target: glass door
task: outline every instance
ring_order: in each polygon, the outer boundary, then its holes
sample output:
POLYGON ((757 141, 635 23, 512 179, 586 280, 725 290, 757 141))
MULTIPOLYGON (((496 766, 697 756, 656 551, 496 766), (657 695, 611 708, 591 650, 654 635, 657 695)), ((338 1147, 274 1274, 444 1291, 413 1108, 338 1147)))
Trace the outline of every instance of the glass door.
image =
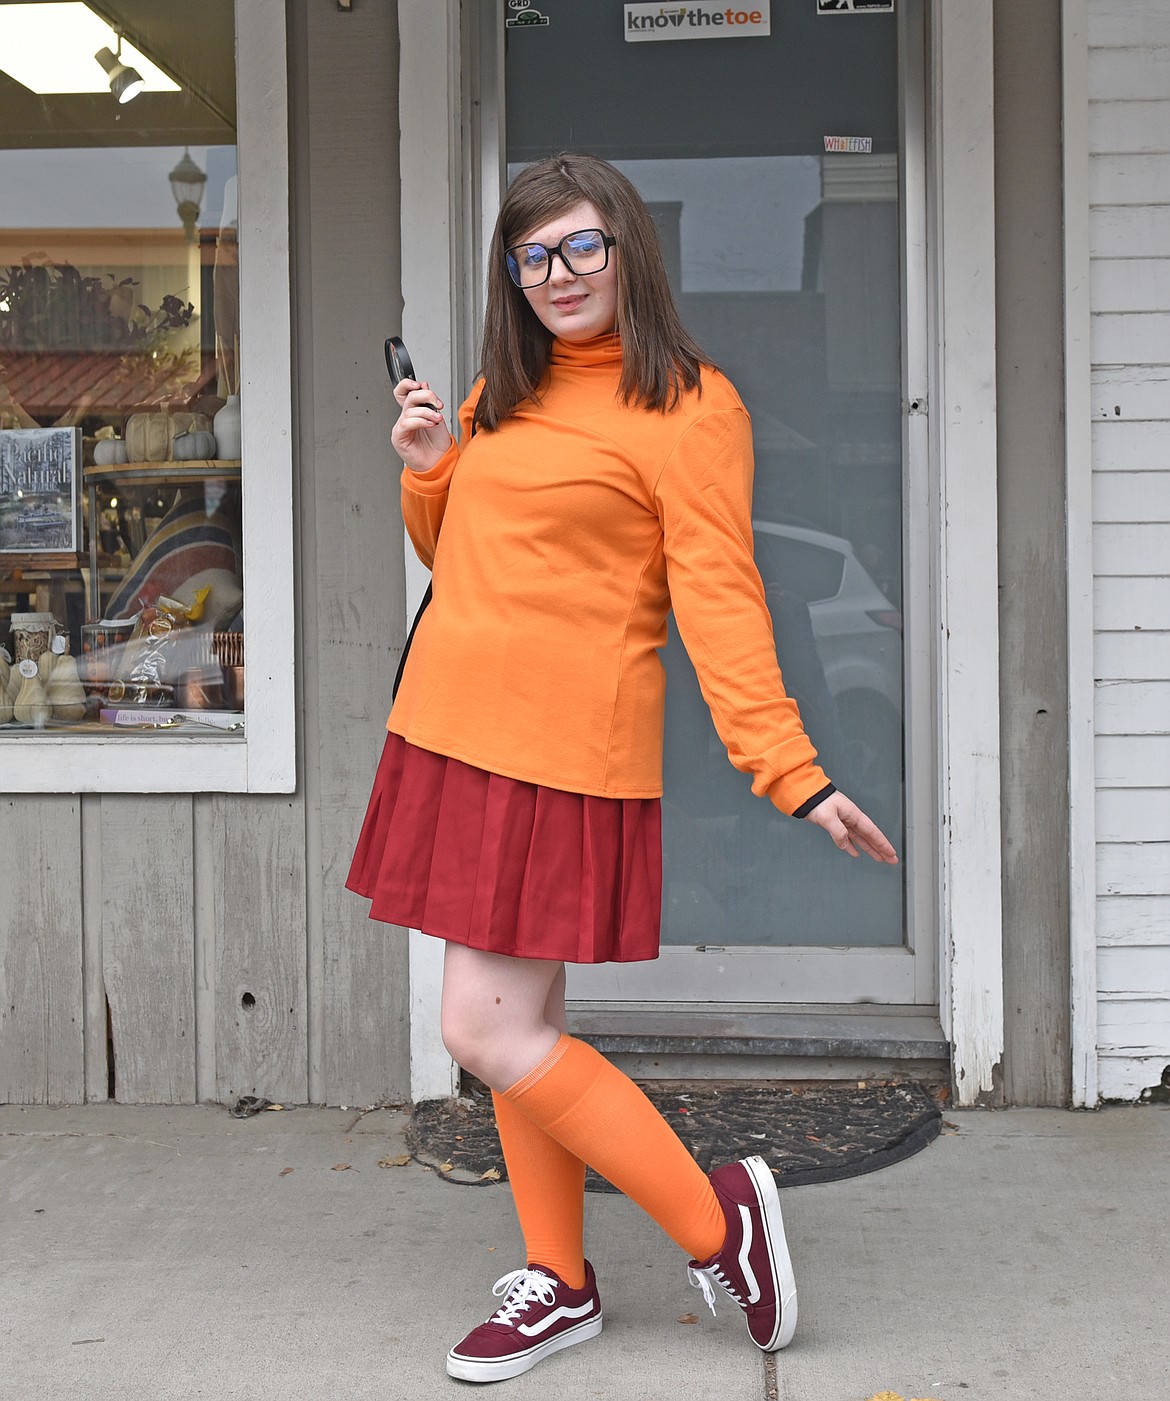
MULTIPOLYGON (((901 13, 820 13, 815 0, 779 0, 744 38, 687 18, 692 8, 547 0, 538 8, 509 3, 504 31, 505 137, 508 172, 560 149, 588 150, 618 163, 651 205, 682 316, 702 346, 737 386, 752 416, 755 440, 754 547, 772 613, 782 671, 830 777, 870 813, 906 854, 906 581, 913 577, 915 531, 906 489, 917 469, 908 426, 913 267, 907 253, 922 215, 919 172, 907 173, 907 158, 921 162, 922 20, 912 2, 901 13), (685 18, 652 28, 633 24, 652 12, 685 18)), ((662 656, 668 677, 665 756, 663 957, 653 965, 574 970, 569 994, 579 997, 754 1002, 933 1001, 934 950, 916 957, 910 894, 916 861, 893 868, 843 857, 818 829, 786 819, 751 793, 749 779, 731 768, 674 629, 662 656)))

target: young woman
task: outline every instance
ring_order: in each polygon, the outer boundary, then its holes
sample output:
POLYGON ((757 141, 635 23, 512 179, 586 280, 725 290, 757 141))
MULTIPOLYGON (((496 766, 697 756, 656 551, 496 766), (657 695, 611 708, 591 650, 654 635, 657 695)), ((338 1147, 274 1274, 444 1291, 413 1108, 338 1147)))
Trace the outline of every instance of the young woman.
POLYGON ((392 443, 403 460, 403 517, 420 558, 432 569, 434 600, 421 620, 404 674, 348 885, 372 901, 371 916, 446 939, 442 1016, 444 1041, 455 1060, 490 1086, 528 1261, 495 1284, 503 1305, 449 1352, 449 1374, 479 1383, 517 1376, 551 1353, 599 1334, 603 1320, 595 1276, 582 1250, 583 1186, 587 1163, 643 1207, 690 1257, 690 1278, 713 1308, 716 1283, 745 1310, 750 1337, 765 1351, 786 1346, 796 1325, 796 1289, 772 1173, 758 1156, 704 1173, 641 1090, 587 1044, 566 1034, 564 963, 653 959, 658 953, 661 881, 660 810, 664 680, 659 658, 671 606, 729 758, 782 813, 819 825, 843 852, 895 863, 894 849, 871 821, 827 780, 782 683, 751 537, 752 444, 749 418, 733 387, 704 357, 677 317, 651 217, 630 182, 603 160, 566 153, 524 169, 506 193, 491 247, 481 378, 460 410, 460 442, 452 440, 428 382, 401 381, 392 443))

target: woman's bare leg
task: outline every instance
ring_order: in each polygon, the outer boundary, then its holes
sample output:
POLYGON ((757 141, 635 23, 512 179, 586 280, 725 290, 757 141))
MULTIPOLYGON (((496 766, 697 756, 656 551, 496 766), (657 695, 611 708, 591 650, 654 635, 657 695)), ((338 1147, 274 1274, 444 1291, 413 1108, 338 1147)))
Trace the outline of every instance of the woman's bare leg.
POLYGON ((517 1082, 544 1059, 565 1030, 563 964, 495 955, 448 943, 444 970, 443 1033, 449 1052, 463 1066, 492 1087, 498 1127, 528 1261, 553 1271, 574 1290, 584 1286, 583 1207, 585 1165, 496 1092, 517 1082))
POLYGON ((509 957, 448 942, 446 946, 442 1001, 442 1030, 445 1046, 458 1063, 498 1092, 510 1088, 537 1066, 557 1044, 562 1033, 564 968, 561 962, 509 957))
POLYGON ((545 1020, 549 1025, 555 1027, 561 1034, 567 1034, 567 1027, 565 1007, 566 973, 562 963, 559 972, 550 989, 545 1008, 545 1020))

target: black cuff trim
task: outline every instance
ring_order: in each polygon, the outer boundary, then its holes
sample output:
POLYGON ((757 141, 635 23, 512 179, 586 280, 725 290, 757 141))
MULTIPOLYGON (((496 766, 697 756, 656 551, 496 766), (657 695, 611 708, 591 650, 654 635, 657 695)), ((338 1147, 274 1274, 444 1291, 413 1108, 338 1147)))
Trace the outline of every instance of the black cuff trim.
POLYGON ((830 783, 808 799, 792 814, 795 819, 804 819, 817 806, 828 797, 838 791, 834 784, 830 783))

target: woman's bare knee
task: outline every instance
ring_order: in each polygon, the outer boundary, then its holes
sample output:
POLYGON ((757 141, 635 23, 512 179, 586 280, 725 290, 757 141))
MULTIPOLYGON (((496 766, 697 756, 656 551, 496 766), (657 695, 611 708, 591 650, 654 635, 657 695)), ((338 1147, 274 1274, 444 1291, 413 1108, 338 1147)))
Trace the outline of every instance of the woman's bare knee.
POLYGON ((449 944, 445 962, 441 1025, 444 1044, 455 1061, 497 1091, 508 1088, 542 1060, 558 1039, 560 1031, 545 1018, 551 992, 561 972, 561 965, 547 961, 517 959, 449 944))
POLYGON ((464 1017, 455 1009, 449 1009, 444 1005, 441 1023, 441 1034, 444 1045, 451 1058, 465 1070, 488 1083, 485 1077, 485 1067, 479 1049, 486 1044, 486 1038, 478 1033, 474 1023, 464 1017))

